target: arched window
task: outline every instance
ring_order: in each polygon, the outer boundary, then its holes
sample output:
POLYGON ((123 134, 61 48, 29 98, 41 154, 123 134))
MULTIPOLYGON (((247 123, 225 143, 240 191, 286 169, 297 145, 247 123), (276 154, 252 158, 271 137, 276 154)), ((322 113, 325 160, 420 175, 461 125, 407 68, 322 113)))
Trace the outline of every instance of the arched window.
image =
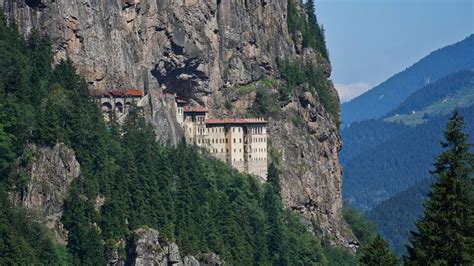
POLYGON ((104 112, 110 112, 112 109, 112 105, 108 102, 104 102, 101 106, 101 110, 104 112))
POLYGON ((119 102, 115 104, 115 110, 120 113, 123 113, 124 109, 123 104, 119 102))

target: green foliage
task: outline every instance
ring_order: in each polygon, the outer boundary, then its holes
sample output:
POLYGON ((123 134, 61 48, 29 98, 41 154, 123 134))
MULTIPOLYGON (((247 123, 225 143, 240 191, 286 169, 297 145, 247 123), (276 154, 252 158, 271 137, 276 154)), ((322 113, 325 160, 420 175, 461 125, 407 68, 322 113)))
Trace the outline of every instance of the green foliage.
POLYGON ((4 176, 5 175, 10 162, 12 161, 14 157, 13 146, 13 136, 4 131, 3 126, 0 122, 0 176, 4 176))
POLYGON ((415 230, 414 222, 420 217, 423 211, 423 202, 425 199, 432 183, 432 179, 428 178, 404 191, 397 194, 391 198, 381 203, 371 210, 368 215, 371 220, 375 222, 381 235, 388 241, 389 245, 398 256, 403 256, 406 252, 406 244, 407 244, 410 231, 415 230))
POLYGON ((474 71, 468 70, 463 70, 449 75, 435 82, 428 84, 411 95, 400 105, 394 110, 390 112, 384 120, 391 122, 400 122, 409 125, 414 125, 424 123, 436 115, 448 114, 452 113, 455 109, 469 106, 474 104, 474 71))
MULTIPOLYGON (((428 170, 432 169, 433 158, 442 151, 440 145, 436 145, 443 137, 442 130, 449 119, 448 115, 431 118, 429 122, 415 127, 406 126, 401 124, 391 123, 380 120, 371 120, 355 124, 341 131, 345 146, 341 154, 341 160, 344 170, 344 185, 343 189, 344 197, 353 199, 353 203, 357 208, 369 209, 400 192, 405 190, 430 178, 428 170)), ((466 118, 466 132, 474 132, 474 105, 459 110, 466 118)), ((383 235, 389 242, 393 238, 383 235)), ((470 135, 470 142, 474 141, 474 136, 470 135)), ((414 213, 412 216, 418 217, 419 213, 414 213)), ((419 210, 414 205, 413 211, 419 210)))
POLYGON ((256 92, 256 99, 254 105, 253 105, 251 110, 254 115, 261 116, 265 116, 269 115, 274 114, 280 111, 280 106, 277 94, 269 92, 267 89, 262 88, 258 88, 256 92))
POLYGON ((60 252, 61 248, 56 246, 46 232, 46 229, 37 223, 32 216, 24 211, 13 208, 5 192, 0 189, 0 265, 37 265, 41 264, 46 265, 62 265, 66 263, 63 253, 60 252))
POLYGON ((224 103, 224 107, 228 110, 232 110, 232 108, 233 106, 231 101, 230 100, 226 100, 224 103))
POLYGON ((377 235, 370 244, 366 247, 362 249, 362 253, 359 259, 359 264, 362 265, 376 266, 380 265, 389 266, 394 266, 398 264, 398 259, 396 255, 390 250, 387 244, 383 238, 379 235, 377 235))
POLYGON ((357 265, 357 261, 356 256, 351 255, 348 251, 340 247, 333 247, 329 245, 331 244, 325 244, 325 253, 326 257, 329 262, 329 265, 341 265, 348 266, 357 265))
MULTIPOLYGON (((183 255, 211 251, 220 254, 229 265, 268 265, 272 264, 309 265, 330 263, 320 239, 308 232, 298 215, 284 211, 279 194, 278 173, 274 167, 270 169, 270 184, 263 184, 255 177, 239 173, 195 147, 181 143, 175 148, 156 143, 152 128, 144 119, 139 109, 132 109, 123 125, 119 125, 112 114, 109 126, 104 122, 102 114, 96 104, 88 97, 87 84, 76 72, 70 60, 60 62, 55 68, 51 67, 51 56, 48 42, 35 33, 25 40, 2 20, 0 24, 0 112, 1 186, 13 191, 18 190, 21 177, 9 169, 16 164, 24 163, 30 157, 25 149, 27 143, 49 146, 62 142, 73 149, 81 166, 81 175, 73 182, 65 202, 62 221, 68 232, 67 251, 54 245, 38 225, 7 204, 6 197, 2 198, 0 218, 0 264, 44 264, 105 265, 110 252, 134 230, 145 226, 158 229, 164 237, 178 244, 183 255), (103 206, 97 206, 98 199, 104 199, 103 206)), ((271 112, 271 102, 263 92, 257 97, 261 105, 261 112, 271 112)), ((124 256, 125 247, 119 247, 120 255, 124 256)))
POLYGON ((371 243, 374 238, 376 237, 377 233, 377 229, 374 223, 370 221, 364 216, 358 212, 355 208, 349 207, 343 207, 343 216, 345 220, 349 226, 351 230, 359 241, 361 246, 365 246, 371 243))
POLYGON ((310 47, 321 54, 325 59, 329 61, 329 57, 326 45, 323 27, 320 27, 318 23, 316 18, 314 1, 310 0, 306 1, 306 4, 302 4, 304 13, 299 11, 298 10, 296 1, 301 1, 299 0, 288 0, 288 13, 287 22, 290 33, 293 35, 294 42, 295 40, 295 36, 299 30, 303 38, 303 47, 310 47))
POLYGON ((339 124, 339 101, 337 97, 331 93, 329 81, 321 68, 309 63, 304 63, 292 60, 285 59, 281 59, 278 63, 280 73, 285 81, 285 85, 280 91, 280 98, 282 99, 287 98, 297 87, 301 87, 306 91, 310 92, 318 97, 320 102, 333 118, 336 123, 339 124))
POLYGON ((446 141, 441 143, 444 150, 437 158, 435 165, 435 169, 432 173, 437 180, 432 187, 425 204, 424 216, 416 223, 417 231, 411 233, 410 242, 405 262, 410 265, 470 265, 474 263, 474 207, 473 203, 474 197, 472 178, 474 171, 474 155, 468 151, 471 146, 468 142, 468 135, 463 132, 465 126, 463 117, 456 110, 448 123, 445 135, 446 141))

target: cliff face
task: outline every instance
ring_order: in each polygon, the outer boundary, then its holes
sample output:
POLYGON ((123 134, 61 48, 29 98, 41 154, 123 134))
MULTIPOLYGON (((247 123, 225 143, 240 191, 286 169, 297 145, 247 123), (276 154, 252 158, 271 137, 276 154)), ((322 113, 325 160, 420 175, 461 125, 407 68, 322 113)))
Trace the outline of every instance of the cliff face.
POLYGON ((31 145, 27 148, 25 154, 29 154, 29 161, 25 166, 18 169, 18 175, 27 176, 29 180, 25 188, 13 196, 13 200, 16 205, 31 210, 39 215, 44 220, 47 227, 53 229, 59 242, 65 244, 66 242, 67 233, 60 220, 62 215, 64 200, 71 184, 80 174, 80 166, 75 156, 74 152, 63 144, 58 144, 51 148, 44 148, 31 145))
POLYGON ((219 258, 220 257, 213 253, 204 253, 193 256, 188 255, 184 257, 180 256, 179 247, 174 243, 170 243, 163 239, 157 230, 151 229, 136 229, 132 234, 126 246, 127 252, 126 261, 123 261, 116 250, 109 260, 108 265, 149 265, 166 266, 170 265, 181 266, 219 266, 224 265, 224 261, 219 258))
POLYGON ((157 0, 122 0, 116 1, 94 0, 79 1, 51 0, 10 1, 6 0, 3 7, 10 18, 15 19, 24 33, 37 28, 51 36, 57 60, 69 56, 76 64, 91 85, 97 88, 117 86, 147 87, 154 88, 159 84, 188 97, 209 95, 225 85, 250 82, 275 69, 274 56, 292 52, 286 25, 286 0, 270 1, 265 0, 251 1, 157 0))
MULTIPOLYGON (((223 108, 227 99, 225 93, 239 86, 254 83, 266 77, 278 77, 277 59, 283 57, 308 61, 321 68, 329 75, 331 67, 321 56, 310 49, 303 49, 300 42, 294 43, 289 33, 287 23, 287 0, 239 0, 235 1, 175 0, 119 0, 115 1, 95 0, 74 1, 58 0, 3 0, 4 11, 9 19, 16 21, 22 31, 26 33, 36 28, 51 38, 56 59, 70 57, 76 64, 79 72, 84 75, 92 88, 129 87, 143 88, 151 93, 151 115, 161 134, 168 140, 179 139, 165 107, 159 105, 160 91, 176 92, 181 96, 205 105, 211 109, 211 115, 232 115, 232 112, 223 108)), ((336 124, 319 102, 317 95, 306 94, 292 99, 277 115, 270 118, 270 137, 273 150, 278 158, 282 172, 282 196, 285 206, 302 212, 315 230, 329 235, 345 245, 350 246, 350 235, 342 219, 341 170, 338 159, 341 142, 336 124), (290 121, 295 118, 302 121, 298 124, 290 121)), ((232 104, 247 107, 253 103, 252 94, 246 98, 239 98, 232 104)), ((330 88, 336 96, 335 88, 330 88)))

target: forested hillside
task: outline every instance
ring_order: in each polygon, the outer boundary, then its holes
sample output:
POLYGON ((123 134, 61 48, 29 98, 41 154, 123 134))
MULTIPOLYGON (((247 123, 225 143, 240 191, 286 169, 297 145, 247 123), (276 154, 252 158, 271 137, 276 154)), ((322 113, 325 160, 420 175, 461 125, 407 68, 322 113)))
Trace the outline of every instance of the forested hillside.
MULTIPOLYGON (((451 74, 435 82, 428 84, 411 95, 396 108, 389 113, 387 117, 393 116, 397 114, 408 114, 414 111, 419 111, 437 102, 442 101, 451 102, 453 97, 459 92, 462 92, 467 89, 474 91, 474 69, 472 70, 465 70, 451 74)), ((447 110, 448 113, 453 110, 447 110)), ((461 95, 465 97, 468 95, 461 95)))
MULTIPOLYGON (((392 126, 390 122, 368 121, 361 123, 367 131, 362 131, 350 141, 355 149, 361 150, 360 154, 354 155, 349 152, 350 158, 346 156, 347 160, 343 161, 345 172, 345 182, 343 188, 345 199, 361 209, 369 209, 396 194, 429 177, 429 170, 432 166, 433 159, 440 151, 438 143, 442 140, 443 128, 449 116, 433 117, 430 121, 415 127, 404 126, 400 127, 401 131, 391 133, 390 138, 382 137, 387 128, 392 126), (363 135, 368 136, 375 136, 374 146, 365 146, 364 138, 356 138, 363 135)), ((474 132, 474 105, 460 110, 466 118, 467 132, 474 132)), ((344 134, 348 139, 353 136, 344 134)), ((352 148, 346 145, 347 150, 352 148)))
MULTIPOLYGON (((10 265, 14 264, 23 265, 38 265, 42 264, 47 265, 67 263, 67 252, 65 248, 55 243, 52 239, 51 235, 44 226, 37 223, 32 215, 26 211, 14 208, 4 191, 0 188, 0 265, 10 265)), ((0 145, 4 143, 0 134, 0 145)), ((4 151, 3 146, 0 150, 4 151)))
POLYGON ((342 164, 344 165, 352 159, 361 154, 401 134, 409 127, 400 123, 388 123, 382 120, 372 119, 355 123, 349 127, 343 129, 341 133, 344 141, 344 144, 340 155, 342 164))
POLYGON ((423 203, 432 183, 432 178, 427 178, 407 189, 395 195, 389 199, 384 201, 375 207, 368 213, 368 217, 377 224, 379 233, 384 237, 397 255, 401 256, 406 253, 406 245, 408 242, 409 233, 415 229, 415 221, 419 218, 423 210, 423 203))
POLYGON ((128 255, 125 243, 131 231, 141 227, 157 228, 164 237, 177 243, 184 254, 213 251, 218 254, 230 265, 259 265, 278 264, 301 265, 341 263, 353 264, 355 259, 343 250, 332 246, 309 232, 297 213, 283 210, 279 192, 278 171, 272 165, 269 170, 269 183, 263 184, 254 177, 239 173, 194 147, 182 143, 176 147, 163 146, 155 142, 153 131, 137 109, 132 111, 123 125, 119 125, 112 115, 110 124, 106 124, 98 107, 89 97, 86 82, 76 73, 71 61, 63 61, 53 68, 49 42, 34 32, 24 40, 14 28, 7 27, 4 19, 0 18, 0 181, 2 203, 0 207, 0 244, 1 264, 55 264, 104 265, 114 249, 122 259, 128 255), (66 251, 56 244, 35 217, 24 219, 23 211, 9 205, 4 192, 22 192, 29 180, 28 176, 20 175, 17 169, 32 159, 26 148, 28 143, 45 147, 63 143, 74 150, 81 167, 81 175, 73 183, 65 202, 62 222, 69 233, 66 251))
MULTIPOLYGON (((461 108, 461 113, 465 116, 467 127, 466 132, 474 132, 474 105, 470 99, 473 91, 473 71, 462 71, 450 75, 438 81, 425 86, 408 97, 400 106, 390 113, 390 117, 374 120, 375 119, 354 123, 348 127, 343 129, 342 133, 345 144, 340 158, 345 170, 345 179, 344 188, 345 198, 359 208, 370 210, 368 217, 377 224, 379 232, 386 238, 389 244, 399 256, 406 252, 405 246, 408 240, 409 231, 414 229, 414 223, 419 217, 423 209, 422 204, 430 187, 431 181, 429 170, 432 169, 433 159, 440 151, 439 143, 442 138, 444 125, 454 108, 461 108)), ((471 133, 471 144, 474 139, 471 133)))
POLYGON ((371 90, 354 99, 349 102, 342 104, 342 120, 345 125, 349 125, 355 122, 373 118, 378 118, 382 117, 402 103, 407 97, 425 85, 435 81, 449 74, 459 71, 474 68, 474 35, 470 35, 469 37, 455 44, 445 47, 433 52, 410 67, 395 75, 371 90))
POLYGON ((342 134, 345 144, 342 150, 341 157, 342 164, 344 164, 350 161, 352 157, 356 156, 386 141, 394 138, 411 128, 405 124, 411 125, 423 123, 437 116, 451 113, 455 108, 468 106, 474 104, 473 98, 474 92, 474 71, 460 71, 425 86, 411 95, 399 106, 388 114, 386 118, 382 119, 372 119, 354 123, 350 126, 343 129, 342 134))

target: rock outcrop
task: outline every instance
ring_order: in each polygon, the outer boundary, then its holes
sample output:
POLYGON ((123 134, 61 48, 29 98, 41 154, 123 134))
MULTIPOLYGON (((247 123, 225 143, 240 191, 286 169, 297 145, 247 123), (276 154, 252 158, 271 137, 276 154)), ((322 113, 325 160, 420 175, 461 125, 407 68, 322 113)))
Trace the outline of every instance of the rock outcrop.
POLYGON ((337 128, 332 119, 315 96, 308 92, 301 92, 298 98, 295 98, 286 105, 281 113, 270 121, 270 138, 272 151, 279 161, 281 176, 281 195, 285 206, 303 214, 311 224, 311 228, 325 235, 334 237, 345 246, 354 250, 357 246, 356 242, 341 215, 342 205, 342 174, 338 154, 341 147, 341 140, 337 128))
MULTIPOLYGON (((130 87, 144 88, 151 96, 151 114, 158 133, 168 141, 175 142, 179 133, 165 106, 160 105, 160 92, 176 92, 181 96, 207 106, 214 116, 233 115, 223 110, 226 91, 261 80, 265 77, 279 78, 277 63, 278 58, 287 58, 308 61, 321 68, 329 76, 331 69, 327 61, 311 49, 303 48, 301 35, 291 36, 287 27, 288 0, 240 0, 236 1, 180 0, 120 0, 116 1, 94 0, 75 1, 57 0, 1 0, 7 17, 15 22, 25 34, 35 28, 51 37, 56 60, 69 57, 74 61, 79 71, 87 80, 91 88, 130 87)), ((338 159, 341 142, 336 124, 319 102, 317 95, 304 95, 298 99, 293 99, 281 111, 280 115, 272 117, 270 127, 272 150, 276 151, 282 171, 282 196, 285 207, 298 210, 304 214, 315 231, 319 231, 348 246, 351 236, 342 218, 341 171, 338 159), (292 117, 303 122, 299 124, 291 123, 292 117)), ((236 102, 247 108, 255 98, 255 94, 236 102)), ((329 88, 336 95, 334 88, 329 88)))
POLYGON ((30 145, 25 152, 30 157, 26 165, 18 170, 18 174, 22 176, 26 176, 29 180, 24 188, 13 196, 14 203, 19 206, 29 209, 36 213, 45 220, 45 224, 55 232, 57 240, 61 243, 65 245, 67 233, 60 220, 62 215, 64 200, 71 184, 80 174, 80 165, 76 159, 74 151, 70 149, 63 144, 56 144, 53 148, 30 145))
POLYGON ((165 86, 170 89, 188 97, 207 96, 226 85, 251 82, 276 69, 275 55, 291 54, 293 51, 286 25, 286 10, 287 0, 261 1, 153 0, 123 0, 117 1, 93 0, 80 1, 50 0, 21 1, 2 0, 8 17, 15 20, 24 33, 37 28, 52 38, 56 59, 70 57, 76 64, 81 74, 85 76, 91 86, 98 88, 117 86, 150 87, 165 86))
MULTIPOLYGON (((195 256, 189 256, 181 257, 178 246, 174 243, 170 243, 161 238, 158 231, 153 229, 137 229, 132 234, 127 244, 127 260, 125 264, 130 265, 146 265, 167 266, 171 265, 182 266, 220 266, 225 264, 215 253, 203 254, 199 254, 195 256)), ((109 265, 124 265, 123 261, 113 258, 109 261, 109 265)))

